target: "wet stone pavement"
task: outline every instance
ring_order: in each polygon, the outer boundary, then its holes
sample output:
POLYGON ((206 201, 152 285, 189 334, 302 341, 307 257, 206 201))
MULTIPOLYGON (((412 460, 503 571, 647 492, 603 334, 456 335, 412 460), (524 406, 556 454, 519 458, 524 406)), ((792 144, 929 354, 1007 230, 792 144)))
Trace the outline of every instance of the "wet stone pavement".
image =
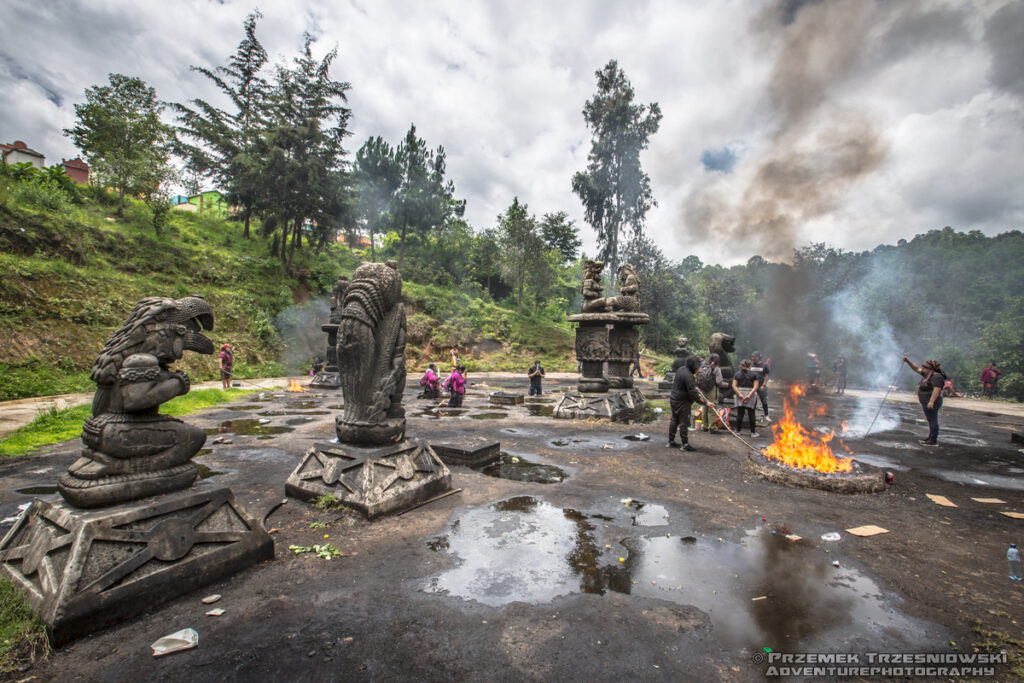
MULTIPOLYGON (((1003 615, 1018 614, 1020 596, 1005 577, 1005 546, 1020 535, 1021 523, 998 512, 1024 509, 1020 480, 1024 457, 1008 437, 1024 420, 963 410, 942 412, 944 447, 929 450, 916 444, 924 428, 916 405, 887 405, 871 435, 863 434, 877 405, 849 397, 811 396, 806 407, 826 403, 825 415, 807 422, 815 428, 842 429, 841 440, 863 461, 895 472, 895 485, 879 494, 847 495, 784 487, 759 478, 746 467, 744 446, 727 435, 692 434, 693 454, 665 448, 668 414, 651 409, 640 425, 554 420, 549 415, 556 393, 515 406, 489 406, 488 391, 524 389, 518 383, 488 381, 489 387, 471 387, 463 409, 449 409, 418 399, 412 382, 407 391, 408 437, 447 443, 480 436, 501 442, 501 460, 481 471, 453 467, 453 484, 463 491, 408 513, 369 523, 348 510, 321 511, 293 499, 282 506, 284 481, 310 444, 332 439, 340 393, 269 393, 185 418, 211 435, 195 461, 202 471, 196 487, 231 487, 250 512, 273 530, 277 558, 62 649, 31 671, 40 678, 242 680, 517 679, 761 680, 764 669, 750 658, 767 646, 777 652, 947 652, 953 643, 971 643, 973 618, 996 630, 1015 628, 1003 615), (200 632, 199 648, 160 659, 150 658, 149 643, 187 626, 200 632), (331 560, 291 552, 288 546, 330 543, 343 554, 331 560), (886 527, 890 533, 863 539, 843 531, 867 523, 886 527), (200 597, 220 592, 224 616, 207 617, 200 597), (961 507, 939 508, 925 494, 947 495, 961 507), (1005 505, 981 504, 972 498, 1001 498, 1005 505), (828 543, 821 535, 835 530, 842 540, 828 543)), ((32 497, 55 498, 54 483, 82 446, 71 441, 1 465, 0 517, 9 519, 32 497)), ((652 385, 641 384, 650 399, 668 399, 652 385)), ((545 382, 547 391, 570 389, 571 383, 545 382)), ((762 428, 761 446, 770 442, 769 427, 762 428)))

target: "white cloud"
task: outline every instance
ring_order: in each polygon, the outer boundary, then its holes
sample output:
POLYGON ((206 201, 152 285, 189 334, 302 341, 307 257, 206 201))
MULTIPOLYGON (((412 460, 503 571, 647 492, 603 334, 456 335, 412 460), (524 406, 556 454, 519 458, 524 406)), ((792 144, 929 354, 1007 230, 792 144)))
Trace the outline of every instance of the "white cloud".
MULTIPOLYGON (((257 33, 275 62, 295 55, 305 30, 316 35, 319 55, 338 45, 335 78, 352 82, 349 101, 353 111, 351 153, 373 134, 397 144, 412 121, 431 146, 444 145, 458 194, 468 200, 467 217, 475 227, 488 227, 516 194, 537 214, 564 209, 580 223, 587 251, 594 253, 593 233, 583 223, 579 200, 571 192, 571 174, 584 168, 590 139, 580 111, 595 89, 594 72, 615 57, 631 79, 639 102, 659 101, 665 118, 643 159, 659 204, 648 216, 648 231, 672 259, 695 253, 707 262, 744 262, 760 245, 736 240, 696 240, 685 220, 685 200, 708 178, 699 158, 704 150, 725 147, 743 150, 733 175, 717 178, 727 206, 741 205, 747 180, 769 149, 778 124, 767 94, 776 58, 792 31, 778 23, 778 13, 767 0, 708 3, 644 2, 401 3, 353 1, 346 3, 288 2, 265 7, 257 33)), ((857 250, 944 225, 995 232, 1022 227, 1024 187, 1024 130, 1019 93, 1001 92, 988 82, 992 59, 984 25, 1002 5, 921 1, 868 17, 863 60, 825 89, 834 104, 868 115, 887 151, 883 163, 835 194, 824 213, 800 222, 794 239, 823 241, 857 250)), ((252 7, 244 3, 99 1, 87 3, 8 0, 0 5, 0 24, 10 28, 0 48, 0 141, 22 139, 54 161, 78 154, 59 130, 74 123, 73 107, 87 87, 104 82, 109 71, 141 76, 169 101, 217 97, 208 82, 187 67, 222 64, 241 38, 241 22, 252 7)), ((839 15, 851 0, 833 0, 813 16, 827 22, 831 11, 839 15)), ((997 45, 1014 44, 1004 28, 997 45)))

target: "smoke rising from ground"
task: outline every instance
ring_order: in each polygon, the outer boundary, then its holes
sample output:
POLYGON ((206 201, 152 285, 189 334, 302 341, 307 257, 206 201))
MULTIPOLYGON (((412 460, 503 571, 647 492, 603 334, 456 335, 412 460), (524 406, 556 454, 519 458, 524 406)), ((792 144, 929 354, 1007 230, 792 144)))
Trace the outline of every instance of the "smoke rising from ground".
POLYGON ((289 307, 275 317, 273 323, 279 334, 283 348, 282 360, 290 372, 309 372, 311 365, 311 360, 316 357, 325 357, 327 340, 327 336, 321 329, 321 325, 327 322, 330 314, 330 306, 328 297, 318 297, 303 304, 289 307))
POLYGON ((763 101, 773 132, 763 148, 751 150, 751 157, 738 164, 734 174, 708 173, 684 202, 683 217, 690 238, 714 241, 725 249, 739 242, 770 259, 787 259, 798 242, 803 224, 834 210, 859 179, 881 167, 889 149, 878 124, 867 109, 841 101, 841 86, 855 76, 874 35, 890 22, 903 5, 852 0, 839 0, 823 3, 778 2, 757 18, 754 33, 764 54, 775 55, 763 101))

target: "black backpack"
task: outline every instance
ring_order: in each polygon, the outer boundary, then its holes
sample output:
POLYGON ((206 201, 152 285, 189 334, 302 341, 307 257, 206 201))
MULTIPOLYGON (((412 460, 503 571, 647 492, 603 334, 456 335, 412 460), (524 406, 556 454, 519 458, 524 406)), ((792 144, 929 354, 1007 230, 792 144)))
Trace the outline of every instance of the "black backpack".
POLYGON ((699 369, 696 378, 695 377, 697 387, 703 392, 707 392, 713 389, 716 386, 714 369, 708 363, 699 369))

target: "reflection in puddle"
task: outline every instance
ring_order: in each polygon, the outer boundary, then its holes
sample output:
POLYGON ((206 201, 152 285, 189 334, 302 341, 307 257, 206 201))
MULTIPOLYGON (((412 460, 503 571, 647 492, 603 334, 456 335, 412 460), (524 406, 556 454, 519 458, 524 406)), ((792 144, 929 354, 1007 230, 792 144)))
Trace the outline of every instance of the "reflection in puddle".
POLYGON ((257 415, 270 417, 275 416, 298 415, 306 416, 317 415, 329 415, 330 411, 309 410, 299 411, 277 410, 272 410, 261 411, 257 415))
POLYGON ((884 469, 888 469, 898 471, 906 471, 911 468, 896 461, 881 456, 861 453, 858 452, 853 456, 856 461, 884 469))
POLYGON ((292 418, 285 420, 285 425, 300 425, 307 424, 315 420, 315 418, 307 416, 292 418))
POLYGON ((203 464, 195 463, 199 469, 199 473, 198 478, 201 480, 220 475, 225 474, 225 472, 213 470, 209 467, 203 464))
POLYGON ((242 411, 255 410, 262 407, 259 403, 251 403, 235 406, 230 406, 226 407, 227 410, 236 411, 242 411))
POLYGON ((483 420, 504 419, 508 417, 507 413, 501 412, 487 412, 483 413, 475 413, 468 416, 472 419, 479 420, 483 420))
POLYGON ((584 443, 588 441, 587 439, 559 439, 553 440, 550 443, 555 446, 564 447, 568 446, 572 444, 584 443))
POLYGON ((553 415, 554 407, 553 405, 545 405, 538 402, 531 403, 528 403, 524 406, 530 415, 535 416, 540 416, 549 417, 553 415))
POLYGON ((635 500, 631 500, 627 506, 638 513, 632 516, 632 525, 649 527, 654 526, 666 526, 669 522, 669 516, 667 511, 664 506, 657 504, 653 504, 635 500))
POLYGON ((523 496, 465 510, 444 535, 429 541, 430 549, 451 555, 455 566, 427 579, 426 590, 497 607, 514 602, 547 603, 556 597, 581 592, 602 595, 609 591, 693 605, 710 616, 717 638, 735 647, 792 647, 811 638, 834 646, 854 644, 860 647, 905 645, 926 642, 926 625, 896 612, 874 582, 849 569, 832 567, 828 558, 804 543, 792 543, 782 536, 753 532, 742 544, 708 541, 691 536, 630 537, 610 549, 601 550, 604 540, 595 539, 595 528, 580 511, 559 508, 533 497, 523 496))
POLYGON ((320 401, 312 399, 301 401, 291 401, 285 402, 284 407, 289 410, 306 410, 319 407, 320 401))
POLYGON ((967 484, 1014 490, 1024 490, 1024 481, 1020 477, 986 473, 942 470, 935 470, 934 474, 948 481, 967 484))
POLYGON ((38 486, 16 489, 15 492, 24 495, 49 495, 58 493, 58 488, 55 485, 51 486, 38 486))
POLYGON ((283 426, 269 426, 256 419, 239 419, 220 422, 216 427, 205 429, 206 434, 213 435, 232 433, 242 436, 254 435, 262 439, 273 438, 274 435, 292 432, 295 428, 283 426))
POLYGON ((876 441, 873 443, 877 446, 902 450, 918 450, 918 445, 912 443, 895 441, 876 441))
POLYGON ((502 452, 498 461, 480 470, 483 474, 494 477, 512 480, 546 484, 560 483, 568 477, 564 470, 555 466, 535 463, 521 457, 502 452))
POLYGON ((413 414, 412 417, 432 417, 438 419, 442 417, 454 417, 462 415, 468 412, 468 409, 460 408, 438 407, 432 407, 430 408, 425 408, 413 414))

